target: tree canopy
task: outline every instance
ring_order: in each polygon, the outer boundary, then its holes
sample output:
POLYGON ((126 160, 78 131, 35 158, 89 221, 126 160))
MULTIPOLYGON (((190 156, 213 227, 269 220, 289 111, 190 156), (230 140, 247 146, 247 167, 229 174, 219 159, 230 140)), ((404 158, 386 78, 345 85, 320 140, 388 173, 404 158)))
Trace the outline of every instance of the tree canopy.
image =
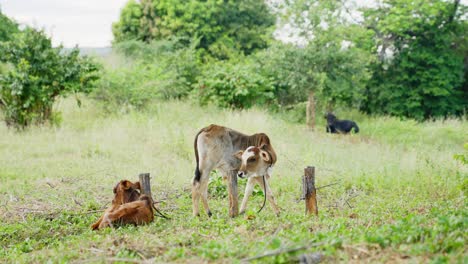
POLYGON ((468 54, 466 35, 468 24, 466 18, 467 8, 457 0, 383 0, 375 6, 361 9, 362 21, 355 20, 344 1, 331 1, 317 0, 309 1, 287 1, 288 18, 299 30, 300 34, 306 41, 306 46, 320 47, 311 51, 315 58, 326 56, 330 59, 345 55, 344 60, 327 60, 334 63, 319 63, 328 66, 324 71, 324 76, 337 75, 336 82, 331 84, 328 89, 327 99, 336 102, 344 98, 351 98, 353 94, 362 100, 353 103, 354 106, 369 113, 384 114, 414 118, 420 120, 428 118, 462 114, 468 104, 467 74, 468 54), (361 81, 357 82, 354 76, 360 76, 361 81), (364 79, 366 73, 371 74, 364 79), (348 86, 348 89, 339 88, 348 86))
POLYGON ((139 40, 147 42, 171 38, 176 38, 186 42, 199 38, 199 48, 219 59, 225 59, 242 54, 248 55, 255 51, 266 47, 271 36, 271 28, 275 22, 275 18, 264 1, 254 0, 228 0, 224 1, 214 0, 201 1, 169 0, 144 0, 138 1, 130 0, 122 10, 119 21, 113 24, 114 43, 130 40, 139 40))
POLYGON ((418 119, 459 114, 463 112, 468 103, 468 95, 466 79, 467 65, 467 50, 466 34, 468 27, 466 16, 467 7, 460 4, 459 0, 452 1, 432 0, 386 0, 378 7, 364 10, 365 26, 373 33, 372 38, 375 54, 379 59, 372 65, 373 77, 367 88, 367 105, 363 108, 368 112, 410 117, 418 119))
POLYGON ((12 20, 3 14, 0 8, 0 42, 2 41, 6 41, 10 40, 13 35, 19 31, 17 23, 12 20))

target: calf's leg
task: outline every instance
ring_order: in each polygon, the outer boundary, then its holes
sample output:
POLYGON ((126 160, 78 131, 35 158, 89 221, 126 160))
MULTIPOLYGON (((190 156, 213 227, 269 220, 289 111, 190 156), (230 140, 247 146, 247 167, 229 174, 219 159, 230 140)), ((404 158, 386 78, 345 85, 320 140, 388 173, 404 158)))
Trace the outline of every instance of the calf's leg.
POLYGON ((252 193, 256 182, 255 178, 248 178, 246 186, 244 195, 241 206, 240 210, 240 214, 246 213, 245 212, 246 208, 248 199, 249 197, 252 193))
POLYGON ((201 197, 203 204, 208 216, 211 216, 212 214, 208 204, 208 191, 209 173, 213 170, 213 166, 211 162, 205 161, 201 161, 199 165, 199 170, 200 176, 198 180, 195 176, 192 187, 192 192, 193 216, 200 216, 199 209, 199 203, 201 197))

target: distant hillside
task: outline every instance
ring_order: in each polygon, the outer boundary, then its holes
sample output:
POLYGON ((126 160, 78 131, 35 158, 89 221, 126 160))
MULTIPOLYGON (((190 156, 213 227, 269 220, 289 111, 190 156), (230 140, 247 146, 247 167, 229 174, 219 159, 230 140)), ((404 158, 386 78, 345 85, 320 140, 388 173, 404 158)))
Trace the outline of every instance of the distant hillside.
MULTIPOLYGON (((112 47, 78 47, 82 55, 92 55, 101 57, 105 57, 111 54, 112 50, 112 47)), ((73 48, 64 48, 65 51, 68 51, 72 49, 73 48)))

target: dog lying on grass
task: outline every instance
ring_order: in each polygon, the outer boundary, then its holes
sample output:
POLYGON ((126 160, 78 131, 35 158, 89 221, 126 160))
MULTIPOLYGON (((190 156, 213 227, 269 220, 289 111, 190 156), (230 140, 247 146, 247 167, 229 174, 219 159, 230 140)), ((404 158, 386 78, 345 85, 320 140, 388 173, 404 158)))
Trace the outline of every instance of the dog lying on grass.
POLYGON ((137 225, 146 224, 152 222, 154 218, 153 208, 154 208, 153 202, 150 196, 140 194, 141 186, 139 182, 133 183, 127 180, 122 180, 113 188, 114 196, 111 207, 107 209, 97 222, 91 225, 92 230, 101 229, 112 225, 113 223, 118 224, 132 224, 137 225))

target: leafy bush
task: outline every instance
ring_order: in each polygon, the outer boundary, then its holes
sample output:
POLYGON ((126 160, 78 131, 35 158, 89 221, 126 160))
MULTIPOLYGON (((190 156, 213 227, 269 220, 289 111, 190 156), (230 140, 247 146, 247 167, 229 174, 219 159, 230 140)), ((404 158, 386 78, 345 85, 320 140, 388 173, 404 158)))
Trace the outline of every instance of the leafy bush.
POLYGON ((130 68, 125 69, 109 70, 104 73, 99 83, 98 87, 91 95, 91 97, 104 102, 104 107, 108 112, 112 112, 117 109, 125 112, 132 108, 141 109, 148 103, 151 98, 156 96, 156 89, 153 89, 147 80, 146 73, 139 70, 139 68, 134 69, 130 68))
POLYGON ((241 63, 237 63, 230 61, 221 61, 223 62, 214 63, 207 67, 196 86, 200 97, 200 102, 203 104, 213 103, 220 107, 231 108, 248 108, 254 105, 265 105, 274 101, 274 88, 272 80, 260 74, 257 65, 247 62, 241 63))
POLYGON ((74 49, 68 53, 63 52, 61 47, 56 48, 52 47, 50 38, 46 37, 44 33, 31 28, 27 28, 14 35, 11 41, 0 42, 0 61, 11 65, 10 69, 0 77, 0 107, 4 114, 7 125, 23 128, 33 123, 42 123, 55 119, 52 110, 53 104, 59 96, 65 96, 71 93, 87 93, 91 91, 94 83, 98 78, 99 66, 87 57, 80 57, 78 49, 74 49))

